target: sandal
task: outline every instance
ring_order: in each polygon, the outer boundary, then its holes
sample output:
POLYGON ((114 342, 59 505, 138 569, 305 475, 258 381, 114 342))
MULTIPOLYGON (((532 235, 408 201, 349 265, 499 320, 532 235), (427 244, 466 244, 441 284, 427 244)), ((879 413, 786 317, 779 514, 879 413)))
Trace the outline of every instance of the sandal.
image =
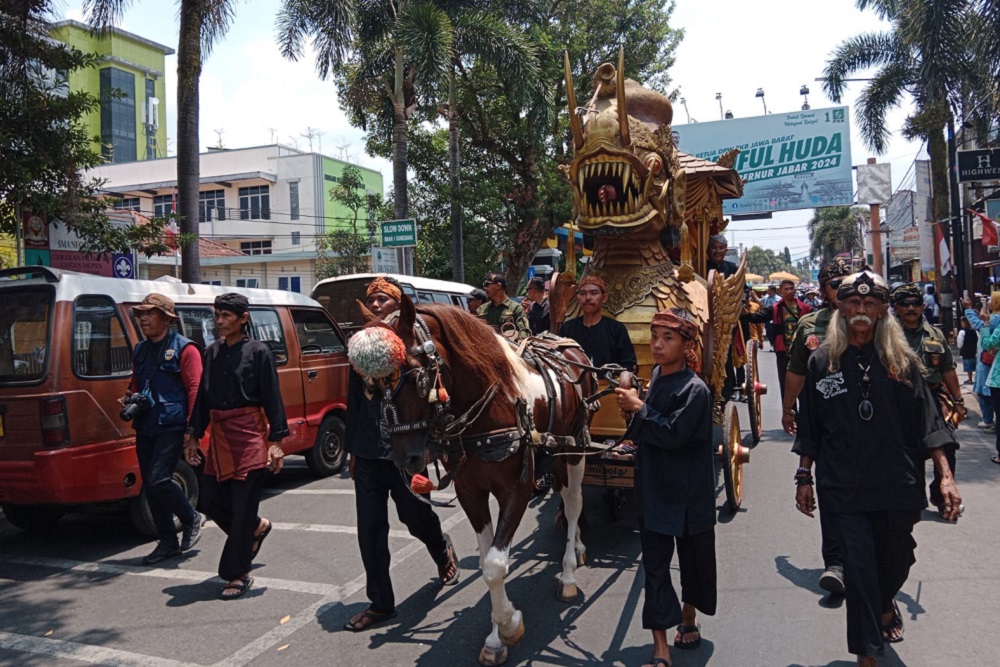
POLYGON ((236 599, 245 595, 252 585, 254 581, 253 577, 248 575, 230 582, 224 586, 220 594, 221 600, 229 600, 236 599), (226 591, 235 591, 235 593, 226 595, 226 591))
POLYGON ((344 626, 346 630, 354 632, 360 632, 380 623, 387 621, 397 616, 396 610, 389 612, 378 612, 369 608, 364 611, 356 615, 344 626))
POLYGON ((700 629, 697 625, 686 626, 688 625, 680 625, 677 629, 677 633, 674 639, 674 647, 683 650, 690 650, 699 648, 701 640, 700 629), (683 641, 683 635, 695 634, 699 635, 694 640, 683 641))
POLYGON ((268 519, 268 526, 260 533, 254 535, 254 541, 251 550, 251 560, 255 559, 259 552, 263 544, 265 539, 269 534, 273 527, 273 523, 268 519))
POLYGON ((1000 464, 1000 455, 996 455, 992 457, 991 456, 991 461, 996 464, 1000 464))
POLYGON ((644 663, 643 667, 671 667, 671 663, 663 658, 655 657, 648 663, 644 663))
POLYGON ((888 643, 897 643, 903 641, 903 628, 904 630, 903 618, 898 606, 897 601, 893 598, 892 620, 887 624, 881 626, 883 640, 888 643))
POLYGON ((460 574, 460 565, 451 538, 447 533, 443 535, 446 545, 447 563, 438 567, 439 578, 443 586, 450 586, 458 583, 460 574), (453 570, 449 577, 448 570, 453 570))

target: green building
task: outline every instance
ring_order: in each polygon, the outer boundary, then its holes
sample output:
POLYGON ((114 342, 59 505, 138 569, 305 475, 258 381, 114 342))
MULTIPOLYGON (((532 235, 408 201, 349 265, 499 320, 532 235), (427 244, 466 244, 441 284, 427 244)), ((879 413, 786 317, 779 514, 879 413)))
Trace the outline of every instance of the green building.
POLYGON ((176 53, 173 49, 115 27, 103 36, 92 32, 87 25, 73 20, 65 20, 53 24, 49 33, 53 38, 86 53, 95 53, 103 59, 97 68, 72 72, 68 83, 71 90, 83 90, 100 99, 100 109, 85 119, 89 135, 99 138, 101 152, 108 162, 116 163, 150 159, 167 156, 166 121, 165 57, 176 53))

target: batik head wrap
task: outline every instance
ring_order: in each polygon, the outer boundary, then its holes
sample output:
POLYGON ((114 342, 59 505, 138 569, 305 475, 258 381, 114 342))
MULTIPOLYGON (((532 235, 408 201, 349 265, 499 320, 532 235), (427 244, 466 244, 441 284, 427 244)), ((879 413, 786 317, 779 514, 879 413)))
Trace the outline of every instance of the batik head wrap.
POLYGON ((591 274, 584 277, 579 281, 577 289, 581 289, 584 285, 591 284, 597 286, 603 293, 607 293, 607 284, 604 278, 593 274, 591 274))
POLYGON ((881 276, 866 270, 856 273, 844 278, 838 290, 838 300, 842 301, 853 296, 858 295, 862 297, 871 296, 878 299, 883 303, 887 303, 889 299, 889 291, 887 283, 881 276))
POLYGON ((232 312, 238 316, 248 312, 249 308, 249 301, 247 297, 241 294, 231 292, 219 296, 215 299, 214 304, 215 309, 220 310, 224 310, 232 312))
POLYGON ((382 293, 399 302, 402 297, 402 291, 398 284, 384 276, 379 276, 367 286, 366 297, 376 293, 382 293))
MULTIPOLYGON (((653 316, 650 327, 664 327, 677 331, 685 340, 694 341, 698 339, 698 327, 693 316, 689 311, 678 308, 670 308, 658 312, 653 316)), ((688 367, 697 374, 701 368, 700 360, 693 349, 685 349, 685 357, 688 367)))

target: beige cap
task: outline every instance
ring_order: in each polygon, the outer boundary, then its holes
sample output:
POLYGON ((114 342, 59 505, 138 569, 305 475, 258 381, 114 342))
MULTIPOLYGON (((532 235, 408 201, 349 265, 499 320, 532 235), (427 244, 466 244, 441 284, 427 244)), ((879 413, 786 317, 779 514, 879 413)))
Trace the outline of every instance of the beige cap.
POLYGON ((151 293, 144 298, 141 304, 133 307, 133 311, 139 312, 143 312, 155 309, 160 309, 168 318, 175 319, 178 317, 174 311, 174 302, 170 298, 158 293, 151 293))

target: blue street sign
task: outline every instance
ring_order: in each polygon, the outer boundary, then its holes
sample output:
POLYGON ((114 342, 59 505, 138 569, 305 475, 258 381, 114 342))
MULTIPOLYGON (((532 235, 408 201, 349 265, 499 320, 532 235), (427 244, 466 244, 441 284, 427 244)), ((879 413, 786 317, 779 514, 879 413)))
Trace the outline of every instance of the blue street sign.
POLYGON ((112 256, 112 267, 114 276, 118 278, 127 279, 132 279, 136 278, 135 269, 135 261, 133 253, 124 254, 115 252, 112 256))

